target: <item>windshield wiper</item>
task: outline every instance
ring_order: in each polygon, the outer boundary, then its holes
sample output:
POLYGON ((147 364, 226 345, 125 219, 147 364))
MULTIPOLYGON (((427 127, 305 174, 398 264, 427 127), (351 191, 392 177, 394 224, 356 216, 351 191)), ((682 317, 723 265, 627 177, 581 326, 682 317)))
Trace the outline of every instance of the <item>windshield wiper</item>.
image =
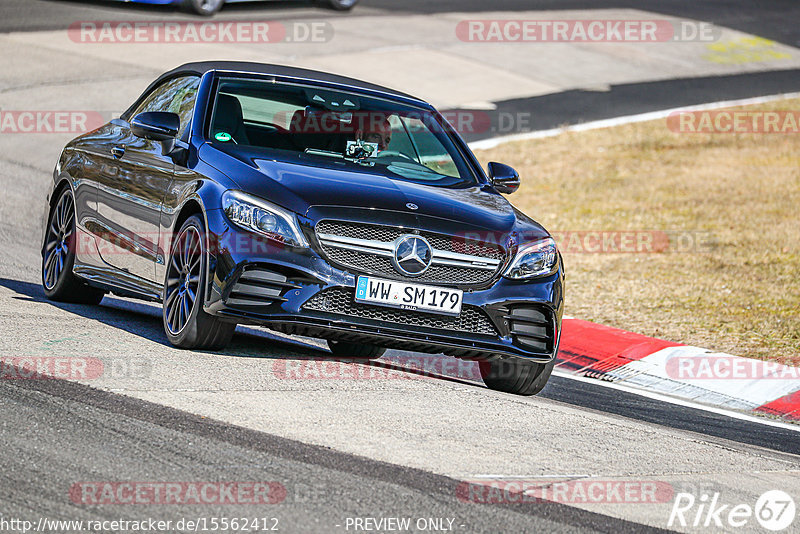
POLYGON ((304 151, 305 154, 317 155, 320 156, 331 157, 340 159, 344 159, 344 155, 338 152, 312 148, 306 148, 304 151))
POLYGON ((355 163, 364 166, 374 166, 376 162, 362 159, 348 157, 338 152, 312 148, 306 148, 304 151, 305 154, 341 159, 355 163))

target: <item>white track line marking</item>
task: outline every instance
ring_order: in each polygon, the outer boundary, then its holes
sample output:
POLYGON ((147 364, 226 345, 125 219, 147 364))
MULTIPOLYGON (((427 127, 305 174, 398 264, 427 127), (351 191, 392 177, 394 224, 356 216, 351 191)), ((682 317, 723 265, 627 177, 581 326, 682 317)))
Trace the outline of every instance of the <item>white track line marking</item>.
POLYGON ((735 100, 723 101, 651 112, 582 123, 565 127, 514 134, 469 143, 469 147, 474 150, 481 150, 490 149, 509 142, 537 139, 555 136, 567 132, 574 132, 585 131, 665 118, 673 113, 683 111, 696 111, 716 109, 731 107, 761 104, 779 100, 794 98, 800 98, 800 92, 795 92, 735 100))
POLYGON ((712 413, 746 421, 789 430, 800 432, 800 425, 779 422, 764 418, 702 404, 662 394, 651 392, 647 390, 625 386, 617 383, 613 383, 591 378, 580 376, 554 369, 552 374, 560 377, 610 388, 622 391, 655 400, 676 405, 692 408, 712 413))

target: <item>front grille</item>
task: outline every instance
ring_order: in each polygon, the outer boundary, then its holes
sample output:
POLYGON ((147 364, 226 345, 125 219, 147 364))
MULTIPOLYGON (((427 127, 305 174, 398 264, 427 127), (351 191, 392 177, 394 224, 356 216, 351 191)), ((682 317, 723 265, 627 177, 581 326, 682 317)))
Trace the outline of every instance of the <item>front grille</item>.
POLYGON ((325 220, 319 222, 315 229, 317 233, 340 235, 355 238, 366 238, 381 241, 393 241, 405 232, 400 229, 386 226, 325 220))
POLYGON ((310 299, 302 306, 305 309, 389 323, 441 330, 468 332, 476 334, 497 336, 498 334, 488 317, 479 309, 473 306, 463 305, 461 314, 456 317, 443 316, 421 312, 383 307, 368 304, 354 303, 354 291, 342 288, 332 288, 319 293, 310 299))
POLYGON ((375 274, 394 279, 445 284, 470 285, 476 285, 491 279, 494 273, 479 270, 457 267, 431 265, 420 277, 406 277, 394 270, 391 260, 387 258, 345 249, 330 247, 323 248, 331 261, 367 274, 375 274))
POLYGON ((466 238, 462 236, 452 236, 430 232, 403 229, 379 225, 326 220, 318 223, 315 229, 322 251, 332 263, 357 272, 378 275, 392 279, 437 283, 447 285, 481 285, 493 279, 504 262, 505 252, 500 246, 466 238), (334 236, 348 238, 352 240, 366 240, 385 244, 387 249, 398 237, 411 233, 417 234, 426 239, 434 250, 449 254, 462 255, 476 261, 474 265, 463 259, 458 260, 467 265, 446 265, 444 261, 438 264, 435 258, 432 265, 420 276, 408 277, 394 269, 391 257, 361 250, 356 247, 331 242, 324 236, 334 236))

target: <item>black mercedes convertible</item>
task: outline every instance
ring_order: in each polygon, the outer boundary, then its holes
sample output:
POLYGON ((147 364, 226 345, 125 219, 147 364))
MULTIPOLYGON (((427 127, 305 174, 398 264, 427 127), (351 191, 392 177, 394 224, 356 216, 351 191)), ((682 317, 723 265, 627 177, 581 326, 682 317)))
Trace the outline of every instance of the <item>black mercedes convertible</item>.
POLYGON ((231 62, 185 64, 161 76, 117 119, 68 143, 57 163, 47 201, 42 244, 42 284, 49 299, 98 304, 106 292, 162 302, 165 335, 176 347, 221 351, 229 341, 237 324, 262 325, 282 332, 326 339, 334 356, 345 358, 378 358, 387 347, 479 360, 485 383, 492 389, 527 395, 538 393, 549 379, 558 347, 563 306, 563 265, 555 242, 543 227, 513 207, 503 196, 519 188, 519 175, 509 166, 491 162, 485 171, 460 136, 431 105, 407 94, 342 76, 282 66, 231 62))

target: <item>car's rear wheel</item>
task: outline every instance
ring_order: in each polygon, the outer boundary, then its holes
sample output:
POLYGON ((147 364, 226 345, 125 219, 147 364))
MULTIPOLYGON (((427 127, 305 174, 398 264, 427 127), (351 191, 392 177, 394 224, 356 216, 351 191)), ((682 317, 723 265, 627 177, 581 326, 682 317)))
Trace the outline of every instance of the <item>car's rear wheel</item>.
POLYGON ((329 340, 328 345, 334 356, 338 358, 353 359, 364 359, 373 360, 381 357, 386 352, 385 348, 372 345, 329 340))
POLYGON ((220 350, 230 343, 236 324, 221 321, 203 310, 203 288, 205 288, 207 255, 204 224, 200 217, 195 215, 187 219, 181 227, 173 243, 169 258, 164 286, 162 317, 165 331, 171 344, 181 348, 205 350, 220 350))
POLYGON ((220 10, 225 1, 226 0, 184 0, 184 6, 191 11, 202 16, 212 16, 220 10))
POLYGON ((104 291, 91 287, 74 275, 73 270, 77 243, 76 230, 75 203, 70 188, 64 188, 51 210, 48 219, 42 263, 42 282, 46 298, 56 301, 89 304, 97 304, 103 299, 104 291))
POLYGON ((346 11, 350 10, 357 4, 359 0, 327 0, 327 3, 332 9, 342 11, 346 11))
POLYGON ((555 360, 547 364, 543 364, 517 359, 498 360, 484 361, 479 362, 480 371, 486 385, 491 389, 515 394, 528 396, 537 394, 545 387, 555 364, 555 360))

